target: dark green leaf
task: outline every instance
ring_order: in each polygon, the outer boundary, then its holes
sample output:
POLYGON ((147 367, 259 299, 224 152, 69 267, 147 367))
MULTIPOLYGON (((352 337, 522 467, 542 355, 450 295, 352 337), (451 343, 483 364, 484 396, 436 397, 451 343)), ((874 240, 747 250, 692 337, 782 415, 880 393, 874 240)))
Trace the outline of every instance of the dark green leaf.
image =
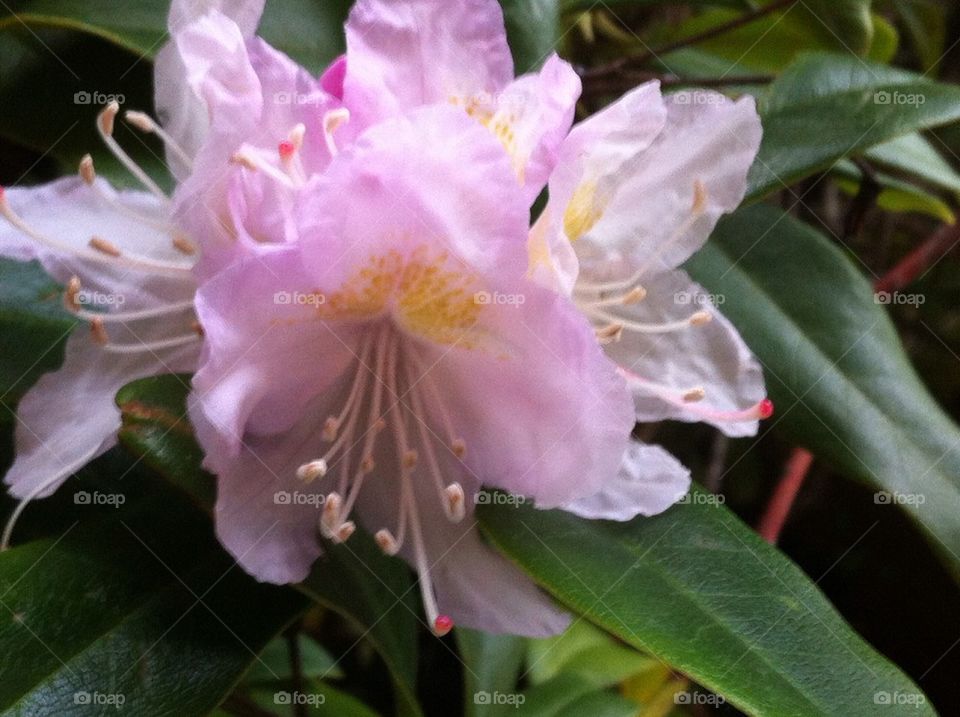
POLYGON ((915 74, 871 63, 849 56, 818 53, 804 56, 788 69, 772 86, 762 105, 764 136, 759 155, 750 175, 749 195, 756 197, 778 189, 829 166, 838 159, 906 134, 960 119, 960 88, 935 82, 915 74))
MULTIPOLYGON (((528 507, 479 507, 480 524, 493 543, 568 607, 632 645, 653 654, 753 715, 887 715, 876 703, 879 692, 919 694, 917 686, 855 635, 816 587, 799 569, 723 507, 706 500, 711 497, 696 489, 692 500, 659 516, 622 523, 584 520, 563 511, 543 511, 528 507)), ((933 714, 927 707, 916 710, 916 714, 933 714)))
POLYGON ((518 75, 537 70, 555 48, 560 36, 560 28, 558 0, 500 0, 503 7, 509 41, 518 75))
POLYGON ((77 519, 82 520, 58 537, 29 543, 0 554, 0 605, 5 616, 0 622, 0 649, 6 657, 0 664, 0 712, 4 715, 99 715, 117 712, 114 706, 120 699, 127 714, 205 715, 227 695, 263 646, 304 608, 308 601, 292 590, 263 585, 243 573, 217 544, 203 515, 180 499, 130 476, 124 483, 112 482, 107 493, 86 491, 86 496, 123 496, 122 507, 94 507, 95 497, 83 504, 81 491, 75 494, 77 519))
MULTIPOLYGON (((960 503, 960 431, 932 399, 904 353, 894 327, 866 279, 839 249, 815 230, 772 207, 762 206, 743 209, 724 221, 690 266, 693 275, 711 291, 725 296, 724 309, 765 366, 768 385, 778 410, 774 425, 844 471, 894 495, 892 499, 917 520, 956 569, 960 564, 960 523, 956 508, 960 503)), ((877 502, 887 501, 886 494, 877 494, 877 502)))
POLYGON ((455 634, 464 666, 465 698, 465 713, 470 717, 487 717, 495 713, 496 709, 491 700, 486 700, 484 696, 496 693, 511 694, 516 691, 518 679, 527 647, 527 641, 523 638, 510 635, 494 635, 465 628, 457 628, 455 634))

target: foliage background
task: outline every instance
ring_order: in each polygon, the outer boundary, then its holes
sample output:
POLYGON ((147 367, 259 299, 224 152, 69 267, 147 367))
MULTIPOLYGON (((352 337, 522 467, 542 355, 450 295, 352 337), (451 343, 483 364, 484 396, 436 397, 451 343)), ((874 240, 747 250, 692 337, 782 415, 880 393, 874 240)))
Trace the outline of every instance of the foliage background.
MULTIPOLYGON (((212 490, 182 416, 183 380, 146 381, 124 390, 124 446, 93 464, 56 497, 30 508, 16 547, 0 560, 0 712, 19 714, 114 714, 114 709, 76 704, 77 692, 123 693, 134 714, 294 714, 273 698, 279 690, 325 695, 317 714, 493 714, 474 697, 483 692, 525 696, 522 707, 504 706, 503 714, 902 714, 959 713, 960 440, 954 419, 960 412, 960 326, 955 217, 960 188, 960 10, 949 1, 804 0, 788 3, 627 0, 503 0, 519 70, 532 68, 555 46, 585 71, 584 116, 641 81, 658 76, 669 87, 709 85, 759 96, 767 132, 749 206, 726 222, 689 269, 713 292, 764 362, 778 411, 756 440, 727 441, 707 427, 672 424, 637 427, 642 438, 667 445, 724 504, 703 501, 620 531, 505 508, 481 513, 487 536, 584 617, 568 635, 548 643, 468 633, 436 641, 419 624, 407 569, 378 555, 362 537, 332 555, 300 590, 265 589, 233 567, 215 544, 205 512, 212 490), (766 512, 796 445, 816 455, 774 552, 733 517, 755 526, 766 512), (869 288, 921 246, 932 254, 895 288, 923 299, 922 305, 880 305, 869 288), (72 491, 121 486, 129 501, 120 511, 76 505, 72 491), (925 497, 918 510, 877 503, 878 489, 925 497), (897 105, 876 100, 884 91, 923 95, 923 105, 897 105), (883 704, 878 693, 922 697, 922 704, 883 704)), ((92 150, 101 173, 129 184, 100 147, 94 129, 95 107, 74 102, 76 92, 124 94, 126 107, 152 108, 151 58, 164 42, 165 2, 63 0, 0 1, 0 185, 39 183, 73 171, 81 155, 92 150)), ((16 400, 40 373, 57 365, 70 321, 58 308, 58 289, 35 267, 0 261, 0 461, 9 462, 16 400)), ((270 2, 265 37, 317 72, 341 49, 346 0, 270 2)), ((118 138, 162 182, 159 145, 121 126, 118 138)))

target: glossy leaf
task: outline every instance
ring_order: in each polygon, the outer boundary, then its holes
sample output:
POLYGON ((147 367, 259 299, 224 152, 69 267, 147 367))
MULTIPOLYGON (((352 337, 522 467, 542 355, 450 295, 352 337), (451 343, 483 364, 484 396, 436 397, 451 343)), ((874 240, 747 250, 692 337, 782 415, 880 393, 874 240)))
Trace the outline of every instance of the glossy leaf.
POLYGON ((751 171, 749 194, 755 197, 777 190, 829 166, 840 158, 910 133, 960 119, 960 88, 939 83, 912 73, 866 62, 850 56, 817 53, 803 56, 774 82, 762 105, 764 136, 759 155, 751 171))
POLYGON ((561 33, 558 0, 500 0, 504 13, 510 46, 514 57, 515 69, 518 75, 537 70, 555 48, 561 33))
MULTIPOLYGON (((563 511, 543 511, 528 507, 480 506, 480 524, 495 546, 520 565, 563 604, 633 646, 653 654, 752 715, 876 715, 897 713, 875 704, 880 691, 919 694, 912 682, 873 650, 853 632, 815 586, 796 566, 752 531, 727 509, 711 502, 708 495, 696 489, 691 500, 659 516, 622 523, 584 520, 563 511)), ((917 714, 933 714, 927 706, 917 710, 917 714)))
POLYGON ((205 715, 221 701, 256 657, 260 649, 304 608, 308 601, 292 590, 259 584, 240 570, 214 540, 203 515, 175 497, 131 477, 125 482, 104 483, 98 492, 84 490, 75 494, 77 523, 58 536, 26 544, 0 554, 0 591, 5 618, 0 622, 0 649, 7 658, 0 662, 0 715, 106 714, 120 705, 131 714, 205 715), (121 507, 94 507, 96 496, 124 496, 121 507))
POLYGON ((931 536, 934 545, 955 569, 960 568, 960 519, 955 506, 960 505, 960 432, 929 394, 906 357, 894 327, 868 281, 844 253, 819 232, 773 208, 760 206, 741 210, 720 224, 713 237, 690 265, 691 273, 710 290, 725 297, 723 312, 732 319, 764 365, 769 390, 778 408, 773 425, 841 470, 893 495, 878 493, 875 500, 899 505, 931 536))

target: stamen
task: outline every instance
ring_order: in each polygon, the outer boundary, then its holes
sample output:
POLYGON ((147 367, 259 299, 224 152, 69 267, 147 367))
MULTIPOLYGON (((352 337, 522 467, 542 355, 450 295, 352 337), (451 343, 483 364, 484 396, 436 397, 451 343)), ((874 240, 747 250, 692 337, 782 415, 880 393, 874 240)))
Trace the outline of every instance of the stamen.
POLYGON ((334 157, 338 155, 339 151, 333 136, 337 129, 347 122, 350 117, 350 112, 345 108, 328 111, 324 116, 322 122, 323 129, 326 145, 331 156, 334 157))
POLYGON ((114 244, 98 236, 93 236, 89 242, 89 246, 95 250, 112 257, 121 257, 121 250, 114 244))
POLYGON ((58 252, 102 263, 124 266, 153 273, 178 275, 191 274, 190 266, 127 254, 116 256, 97 249, 87 249, 47 237, 31 227, 12 208, 4 192, 0 189, 0 214, 14 227, 38 243, 53 249, 58 252))
POLYGON ((446 503, 445 507, 448 515, 453 522, 461 522, 465 516, 465 496, 462 487, 459 483, 455 482, 447 486, 444 492, 446 499, 446 503))
POLYGON ((120 109, 118 102, 114 101, 105 107, 98 117, 97 128, 102 140, 114 155, 141 183, 147 189, 166 203, 169 199, 163 191, 147 174, 120 146, 113 137, 115 118, 120 109))
POLYGON ((260 172, 287 188, 291 190, 297 188, 291 177, 278 169, 265 160, 256 149, 244 144, 236 153, 231 156, 230 161, 252 171, 260 172))
POLYGON ((79 166, 79 173, 83 181, 88 185, 93 185, 96 179, 96 174, 93 160, 91 154, 87 154, 82 157, 79 166))
POLYGON ((64 298, 66 308, 79 318, 88 321, 98 320, 103 323, 127 323, 185 311, 194 308, 193 300, 189 300, 155 308, 137 311, 104 313, 93 312, 80 308, 78 297, 81 286, 78 278, 75 285, 72 278, 67 287, 64 298))
POLYGON ((337 492, 332 492, 325 497, 323 510, 320 521, 320 529, 325 538, 333 538, 336 532, 341 527, 340 514, 341 516, 342 498, 337 492))
MULTIPOLYGON (((13 531, 15 526, 26 507, 42 493, 62 479, 64 475, 71 475, 88 462, 86 457, 76 464, 66 467, 64 471, 53 475, 40 483, 23 498, 17 504, 7 521, 0 539, 0 552, 8 550, 13 531)), ((0 194, 2 194, 2 188, 0 188, 0 194)))
MULTIPOLYGON (((116 344, 106 343, 103 347, 104 352, 119 354, 133 354, 147 352, 154 352, 182 346, 194 343, 199 339, 195 332, 188 335, 180 336, 169 339, 137 344, 116 344)), ((93 326, 96 322, 96 318, 91 325, 93 326)), ((102 321, 98 323, 102 328, 102 321)))
POLYGON ((322 431, 322 438, 327 442, 335 440, 340 426, 340 422, 338 419, 331 416, 326 419, 322 431))
POLYGON ((147 134, 151 133, 156 135, 171 151, 175 153, 180 161, 189 168, 192 169, 193 165, 192 159, 176 140, 148 115, 145 113, 137 111, 127 111, 125 114, 125 120, 147 134))
POLYGON ((465 457, 467 448, 466 443, 463 439, 458 438, 453 441, 451 445, 451 449, 454 454, 457 458, 461 460, 465 457))
POLYGON ((103 321, 99 316, 90 320, 90 325, 91 335, 95 343, 105 347, 109 342, 109 337, 104 325, 103 321))
POLYGON ((411 347, 407 353, 415 363, 420 376, 417 381, 413 381, 412 376, 408 373, 410 384, 408 391, 412 389, 417 383, 424 383, 432 395, 435 407, 439 409, 440 414, 449 443, 449 448, 457 458, 462 459, 466 451, 466 442, 458 436, 453 426, 453 421, 437 385, 430 374, 430 369, 426 365, 416 348, 411 347))
POLYGON ((186 236, 180 233, 176 233, 173 238, 172 243, 175 249, 188 256, 192 256, 196 254, 197 248, 186 236))
MULTIPOLYGON (((705 311, 699 311, 682 320, 657 324, 650 324, 633 321, 621 318, 607 312, 589 307, 583 307, 586 312, 603 321, 607 321, 622 328, 640 333, 653 334, 668 333, 683 330, 693 326, 700 326, 709 323, 712 319, 712 315, 705 311)), ((610 325, 598 330, 598 338, 609 338, 606 334, 614 330, 610 325), (601 336, 599 332, 607 332, 601 336)))
POLYGON ((624 326, 620 323, 612 323, 595 330, 596 337, 601 344, 605 345, 619 341, 622 337, 624 326))
POLYGON ((382 552, 389 556, 393 556, 396 555, 400 547, 396 540, 390 531, 386 529, 380 529, 375 535, 375 540, 382 552))
POLYGON ((453 629, 454 625, 453 619, 446 615, 438 615, 434 621, 433 633, 438 637, 442 637, 449 633, 453 629))
POLYGON ((297 478, 308 484, 319 478, 323 478, 326 474, 328 469, 327 462, 321 459, 317 459, 304 464, 297 469, 296 474, 297 478))
POLYGON ((682 400, 686 403, 695 403, 703 400, 706 395, 706 391, 701 387, 691 389, 682 395, 682 400))
POLYGON ((347 541, 352 536, 356 529, 356 524, 352 521, 347 521, 342 523, 335 533, 333 539, 335 543, 342 543, 347 541))

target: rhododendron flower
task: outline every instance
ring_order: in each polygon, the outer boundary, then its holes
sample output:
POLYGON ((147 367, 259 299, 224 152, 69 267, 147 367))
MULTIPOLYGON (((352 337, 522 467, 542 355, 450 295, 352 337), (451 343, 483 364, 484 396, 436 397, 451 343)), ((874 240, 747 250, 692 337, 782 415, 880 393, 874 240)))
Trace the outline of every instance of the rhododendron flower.
POLYGON ((424 607, 438 634, 450 628, 450 616, 469 626, 528 634, 551 634, 567 621, 527 577, 480 541, 471 516, 474 496, 484 484, 530 497, 541 507, 555 507, 600 493, 619 467, 634 420, 627 385, 597 343, 592 329, 566 297, 527 280, 526 241, 529 212, 509 159, 496 138, 457 108, 439 105, 382 122, 366 132, 300 195, 297 243, 226 269, 199 290, 197 307, 208 341, 205 360, 195 377, 192 413, 210 470, 218 474, 217 529, 221 541, 246 569, 259 578, 280 583, 302 580, 321 551, 318 530, 330 540, 344 541, 353 533, 355 513, 387 553, 400 553, 419 571, 424 607), (276 500, 276 494, 310 493, 313 501, 276 500))
POLYGON ((700 91, 661 96, 657 82, 636 89, 606 109, 577 125, 562 144, 557 165, 550 179, 548 205, 531 232, 531 272, 542 281, 570 294, 593 323, 609 355, 619 364, 634 393, 638 421, 670 419, 710 422, 732 437, 755 434, 758 419, 769 416, 773 406, 766 398, 761 368, 733 326, 715 308, 723 299, 711 296, 678 267, 704 244, 720 216, 735 209, 745 196, 747 174, 759 147, 761 128, 752 97, 733 102, 720 94, 700 91))
MULTIPOLYGON (((120 107, 113 102, 100 113, 96 123, 104 143, 147 191, 116 191, 97 175, 90 156, 81 161, 79 178, 65 179, 41 187, 0 189, 0 213, 7 221, 0 225, 0 255, 23 260, 38 259, 50 275, 66 286, 65 307, 89 327, 89 331, 74 331, 67 342, 63 368, 43 376, 18 404, 15 461, 4 479, 13 495, 22 499, 5 529, 2 544, 6 546, 17 517, 31 500, 49 495, 70 475, 115 444, 121 416, 114 400, 118 389, 133 380, 155 374, 194 371, 200 352, 200 332, 193 310, 198 254, 204 253, 204 273, 215 273, 227 260, 258 248, 255 242, 238 241, 229 254, 207 249, 207 232, 184 233, 183 223, 175 220, 172 200, 124 151, 113 137, 120 107)), ((158 106, 170 119, 164 128, 142 112, 125 112, 124 119, 135 128, 159 135, 166 145, 171 165, 182 179, 188 178, 201 142, 214 134, 201 115, 210 113, 204 101, 180 102, 175 94, 185 87, 186 70, 170 46, 161 53, 157 78, 158 106), (171 73, 171 66, 180 68, 182 75, 171 73)), ((248 43, 260 13, 250 9, 258 3, 223 3, 237 21, 195 2, 174 2, 171 12, 171 33, 187 32, 197 40, 197 28, 214 24, 248 43)), ((259 212, 252 204, 234 203, 232 217, 236 225, 248 225, 259 212)), ((290 61, 271 55, 257 67, 267 77, 290 61)), ((185 199, 177 204, 183 210, 190 204, 185 199)), ((211 200, 214 194, 207 190, 202 199, 211 200)), ((242 127, 252 138, 254 127, 242 127)))

